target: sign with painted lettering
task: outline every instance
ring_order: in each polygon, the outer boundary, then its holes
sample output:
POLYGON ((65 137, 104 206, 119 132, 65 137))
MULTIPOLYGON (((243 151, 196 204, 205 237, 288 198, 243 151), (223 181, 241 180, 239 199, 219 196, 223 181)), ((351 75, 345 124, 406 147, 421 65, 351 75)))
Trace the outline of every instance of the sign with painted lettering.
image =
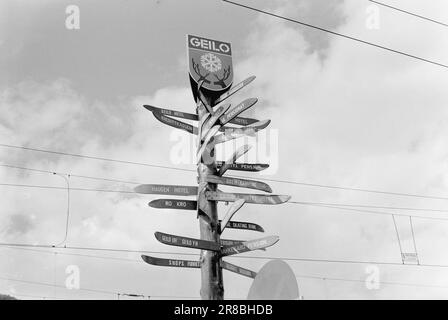
MULTIPOLYGON (((264 230, 260 225, 253 223, 238 221, 230 221, 226 224, 226 228, 238 229, 243 230, 247 230, 260 232, 264 232, 264 230)), ((220 221, 221 225, 222 227, 223 225, 223 221, 220 221)))
POLYGON ((221 229, 221 233, 224 231, 228 223, 237 211, 244 205, 245 201, 244 199, 240 199, 236 201, 235 201, 228 210, 223 220, 222 219, 221 229))
POLYGON ((243 268, 222 260, 221 265, 223 269, 242 275, 250 278, 255 279, 257 273, 248 269, 243 268))
POLYGON ((220 106, 204 125, 202 129, 201 139, 203 139, 205 135, 216 123, 219 118, 229 109, 231 105, 229 104, 225 104, 221 106, 220 106))
POLYGON ((203 81, 203 88, 213 91, 224 91, 229 89, 233 81, 233 73, 232 58, 231 43, 209 39, 192 35, 187 35, 187 40, 189 67, 189 73, 191 78, 195 81, 196 85, 201 81, 203 81))
MULTIPOLYGON (((204 154, 205 151, 207 150, 208 144, 210 141, 218 131, 219 131, 220 127, 219 125, 216 125, 213 127, 207 132, 203 142, 202 143, 197 153, 197 163, 199 163, 204 154)), ((208 150, 213 150, 210 148, 208 148, 208 150)))
POLYGON ((273 193, 271 187, 267 184, 263 182, 252 180, 244 179, 229 177, 223 177, 212 175, 208 175, 205 180, 209 183, 220 184, 230 186, 246 188, 259 190, 264 191, 269 193, 273 193))
POLYGON ((228 130, 214 138, 213 145, 215 145, 229 141, 242 137, 251 136, 249 137, 254 137, 256 133, 258 130, 257 129, 253 127, 248 126, 246 127, 238 128, 234 130, 228 130))
MULTIPOLYGON (((166 116, 180 118, 188 120, 198 121, 198 116, 199 115, 190 113, 173 110, 158 107, 150 105, 143 105, 143 107, 152 112, 157 112, 161 114, 166 116)), ((258 122, 258 120, 250 118, 238 117, 237 117, 228 122, 233 124, 246 126, 258 122)))
POLYGON ((192 248, 204 250, 220 251, 220 245, 214 242, 198 239, 191 238, 180 236, 173 235, 160 232, 155 232, 155 236, 158 241, 164 244, 175 246, 192 248))
POLYGON ((183 260, 175 259, 171 259, 159 258, 146 255, 141 255, 143 261, 149 264, 153 265, 170 267, 174 267, 195 268, 200 268, 201 266, 200 261, 183 260))
MULTIPOLYGON (((259 163, 255 164, 243 163, 232 163, 228 165, 228 169, 227 170, 241 171, 256 172, 264 170, 268 168, 270 164, 263 164, 259 163)), ((221 161, 217 161, 216 164, 218 169, 219 169, 223 166, 225 162, 221 161)))
POLYGON ((183 130, 192 134, 198 135, 198 128, 189 124, 173 119, 162 114, 157 111, 154 111, 153 114, 156 119, 165 124, 175 128, 183 130))
POLYGON ((171 209, 190 210, 196 210, 197 208, 197 201, 190 200, 172 199, 157 199, 148 203, 149 206, 154 208, 163 209, 171 209))
POLYGON ((227 124, 230 120, 234 119, 237 116, 257 103, 258 99, 256 98, 249 98, 240 103, 231 109, 226 113, 219 118, 219 122, 223 125, 227 124))
MULTIPOLYGON (((245 240, 240 240, 224 239, 220 239, 220 242, 223 247, 230 246, 237 246, 242 244, 247 241, 245 240)), ((266 251, 266 249, 264 248, 260 248, 255 250, 259 250, 266 251)))
POLYGON ((251 133, 251 128, 254 134, 255 133, 265 128, 270 124, 271 120, 262 120, 242 128, 226 127, 222 130, 226 133, 234 135, 241 134, 246 134, 251 133))
MULTIPOLYGON (((229 91, 223 94, 217 99, 215 103, 217 104, 225 100, 240 90, 253 81, 256 77, 254 76, 250 76, 236 85, 232 87, 229 91)), ((246 125, 250 123, 248 123, 241 123, 241 125, 246 125)))
POLYGON ((248 152, 251 148, 251 146, 246 144, 239 148, 222 164, 219 169, 218 175, 221 176, 234 164, 236 160, 248 152))
POLYGON ((151 184, 142 184, 134 188, 134 192, 142 194, 154 194, 173 195, 188 196, 197 195, 198 191, 198 186, 171 185, 151 184))
POLYGON ((279 236, 268 236, 260 239, 246 241, 241 244, 232 246, 226 246, 221 249, 221 256, 227 256, 246 252, 265 248, 269 247, 273 245, 279 241, 279 236))
POLYGON ((207 200, 216 201, 231 202, 235 201, 239 199, 243 199, 247 202, 245 203, 260 204, 273 205, 280 204, 284 203, 290 200, 291 196, 287 195, 268 195, 254 194, 232 193, 228 193, 217 191, 206 191, 205 193, 207 200))

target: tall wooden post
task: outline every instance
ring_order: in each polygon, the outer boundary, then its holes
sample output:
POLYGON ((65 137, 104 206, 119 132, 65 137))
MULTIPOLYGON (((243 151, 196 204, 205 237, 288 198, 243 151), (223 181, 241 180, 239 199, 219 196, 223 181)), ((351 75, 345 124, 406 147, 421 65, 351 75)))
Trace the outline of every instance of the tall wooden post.
MULTIPOLYGON (((215 159, 214 149, 205 151, 205 156, 200 158, 197 169, 199 186, 198 191, 198 215, 200 230, 200 238, 204 240, 220 243, 219 222, 216 201, 206 201, 205 194, 205 190, 216 191, 217 185, 206 182, 206 175, 215 175, 217 171, 215 159)), ((220 255, 218 251, 201 250, 201 288, 200 293, 202 300, 224 300, 224 290, 220 255)), ((202 103, 201 99, 198 99, 198 106, 197 111, 199 119, 198 126, 199 124, 198 146, 197 151, 201 146, 201 128, 209 116, 208 108, 202 103)), ((211 100, 198 92, 198 97, 202 97, 203 102, 211 106, 211 100)), ((199 85, 198 91, 201 89, 199 85)))

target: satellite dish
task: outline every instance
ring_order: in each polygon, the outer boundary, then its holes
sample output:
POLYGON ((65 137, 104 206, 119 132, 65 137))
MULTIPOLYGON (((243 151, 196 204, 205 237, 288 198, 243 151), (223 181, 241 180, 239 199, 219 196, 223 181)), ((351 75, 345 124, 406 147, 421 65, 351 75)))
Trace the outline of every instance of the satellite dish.
POLYGON ((247 300, 295 300, 299 299, 299 290, 296 278, 293 271, 287 263, 281 260, 272 260, 264 265, 258 273, 253 282, 248 294, 247 300))

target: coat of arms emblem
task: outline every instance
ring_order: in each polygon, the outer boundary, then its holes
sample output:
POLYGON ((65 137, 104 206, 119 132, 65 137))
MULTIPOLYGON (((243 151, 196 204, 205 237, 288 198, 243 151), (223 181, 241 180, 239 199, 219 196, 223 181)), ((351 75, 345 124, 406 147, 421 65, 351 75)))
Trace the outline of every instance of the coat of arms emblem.
POLYGON ((189 64, 189 72, 191 80, 197 84, 201 81, 203 81, 203 88, 210 91, 212 95, 217 95, 221 94, 229 89, 233 80, 233 73, 231 45, 230 43, 205 38, 191 35, 187 35, 188 56, 189 64))

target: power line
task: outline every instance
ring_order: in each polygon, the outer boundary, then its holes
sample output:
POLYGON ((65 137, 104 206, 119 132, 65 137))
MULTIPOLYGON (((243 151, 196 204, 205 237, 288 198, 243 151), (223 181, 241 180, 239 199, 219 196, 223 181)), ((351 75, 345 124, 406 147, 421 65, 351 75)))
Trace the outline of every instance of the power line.
MULTIPOLYGON (((116 295, 128 296, 139 297, 145 297, 149 298, 153 297, 162 298, 176 298, 185 299, 200 298, 198 297, 185 296, 165 295, 147 295, 121 292, 105 290, 100 289, 84 288, 80 288, 76 289, 70 290, 71 292, 82 291, 94 293, 98 293, 116 295)), ((67 289, 67 287, 60 285, 49 283, 29 280, 4 277, 0 277, 0 280, 29 284, 43 286, 67 289)))
POLYGON ((331 205, 319 204, 310 203, 306 202, 293 201, 289 201, 288 204, 302 205, 309 206, 321 207, 326 208, 343 210, 344 211, 349 211, 357 213, 365 213, 379 215, 385 215, 389 216, 392 215, 408 217, 412 217, 416 218, 429 220, 448 221, 448 218, 433 217, 427 216, 414 215, 395 213, 386 212, 369 210, 361 209, 347 208, 349 207, 331 205))
POLYGON ((137 165, 142 166, 159 168, 166 169, 182 171, 187 171, 196 172, 195 170, 189 169, 184 169, 175 167, 159 165, 143 163, 141 162, 137 162, 122 160, 113 159, 94 156, 90 156, 63 152, 54 151, 27 147, 21 146, 17 146, 5 144, 0 144, 1 147, 13 148, 39 152, 54 154, 68 156, 83 158, 97 160, 127 164, 137 165))
MULTIPOLYGON (((393 213, 358 209, 348 208, 342 205, 340 206, 332 204, 316 203, 310 202, 290 201, 289 204, 304 205, 337 209, 348 211, 369 213, 373 214, 390 215, 393 213)), ((27 188, 48 189, 67 190, 63 187, 52 186, 36 185, 18 184, 6 183, 0 183, 0 186, 18 187, 27 188)), ((98 189, 80 188, 71 188, 70 191, 80 191, 97 192, 116 193, 135 194, 135 191, 117 190, 98 189)), ((444 221, 448 220, 448 218, 432 217, 425 216, 404 214, 394 213, 395 215, 400 216, 413 217, 421 219, 434 220, 444 221)), ((430 210, 443 212, 447 210, 432 209, 430 210)), ((346 205, 349 206, 356 206, 354 205, 346 205)), ((415 210, 421 210, 416 208, 415 210)))
POLYGON ((438 24, 443 26, 448 27, 448 24, 432 19, 427 17, 410 12, 387 4, 372 0, 367 0, 369 1, 376 4, 404 13, 422 19, 438 24))
MULTIPOLYGON (((325 188, 343 190, 363 192, 390 195, 412 197, 423 198, 427 199, 448 200, 448 197, 434 196, 404 193, 393 192, 360 188, 338 186, 295 181, 263 178, 259 177, 258 180, 289 184, 294 185, 299 185, 311 187, 325 188)), ((42 152, 72 156, 90 159, 102 160, 112 162, 131 164, 152 167, 162 168, 172 170, 190 172, 196 173, 196 170, 167 166, 163 166, 145 163, 135 162, 99 157, 88 156, 79 154, 75 154, 27 147, 3 144, 0 144, 0 147, 14 148, 32 151, 42 152)), ((140 183, 128 181, 100 178, 88 176, 72 175, 73 176, 99 180, 136 184, 140 184, 140 183)), ((247 178, 247 177, 239 175, 229 175, 229 177, 247 178)), ((49 171, 42 170, 45 172, 51 172, 49 171)), ((39 171, 38 169, 32 169, 39 171)), ((94 191, 93 189, 88 191, 94 191)))
POLYGON ((266 11, 246 5, 239 3, 227 0, 221 0, 224 2, 237 6, 255 11, 264 14, 284 20, 298 24, 304 26, 322 31, 341 37, 361 43, 367 45, 381 49, 401 55, 425 62, 445 68, 448 68, 448 65, 443 64, 438 62, 420 57, 401 51, 377 44, 351 36, 320 27, 282 16, 266 11))
MULTIPOLYGON (((312 258, 290 257, 255 256, 240 255, 236 256, 232 255, 226 258, 239 259, 245 259, 272 260, 279 259, 287 261, 312 262, 321 263, 330 263, 353 264, 372 264, 396 266, 421 267, 448 268, 448 265, 440 264, 403 264, 402 262, 367 260, 354 260, 322 259, 312 258)), ((69 246, 56 248, 56 247, 49 245, 17 244, 19 243, 0 243, 0 246, 13 247, 32 247, 41 248, 83 250, 116 252, 137 253, 172 255, 194 256, 199 257, 200 255, 196 253, 178 252, 150 251, 148 250, 128 249, 98 248, 92 247, 77 247, 69 246)))
MULTIPOLYGON (((448 289, 448 286, 441 285, 427 284, 408 283, 406 282, 396 282, 384 281, 380 280, 382 281, 378 281, 379 284, 402 286, 420 287, 435 288, 439 288, 448 289)), ((295 277, 298 278, 304 278, 322 280, 338 281, 345 282, 353 282, 366 283, 366 281, 365 280, 353 279, 342 278, 332 277, 323 276, 301 275, 297 275, 296 273, 295 277)))

